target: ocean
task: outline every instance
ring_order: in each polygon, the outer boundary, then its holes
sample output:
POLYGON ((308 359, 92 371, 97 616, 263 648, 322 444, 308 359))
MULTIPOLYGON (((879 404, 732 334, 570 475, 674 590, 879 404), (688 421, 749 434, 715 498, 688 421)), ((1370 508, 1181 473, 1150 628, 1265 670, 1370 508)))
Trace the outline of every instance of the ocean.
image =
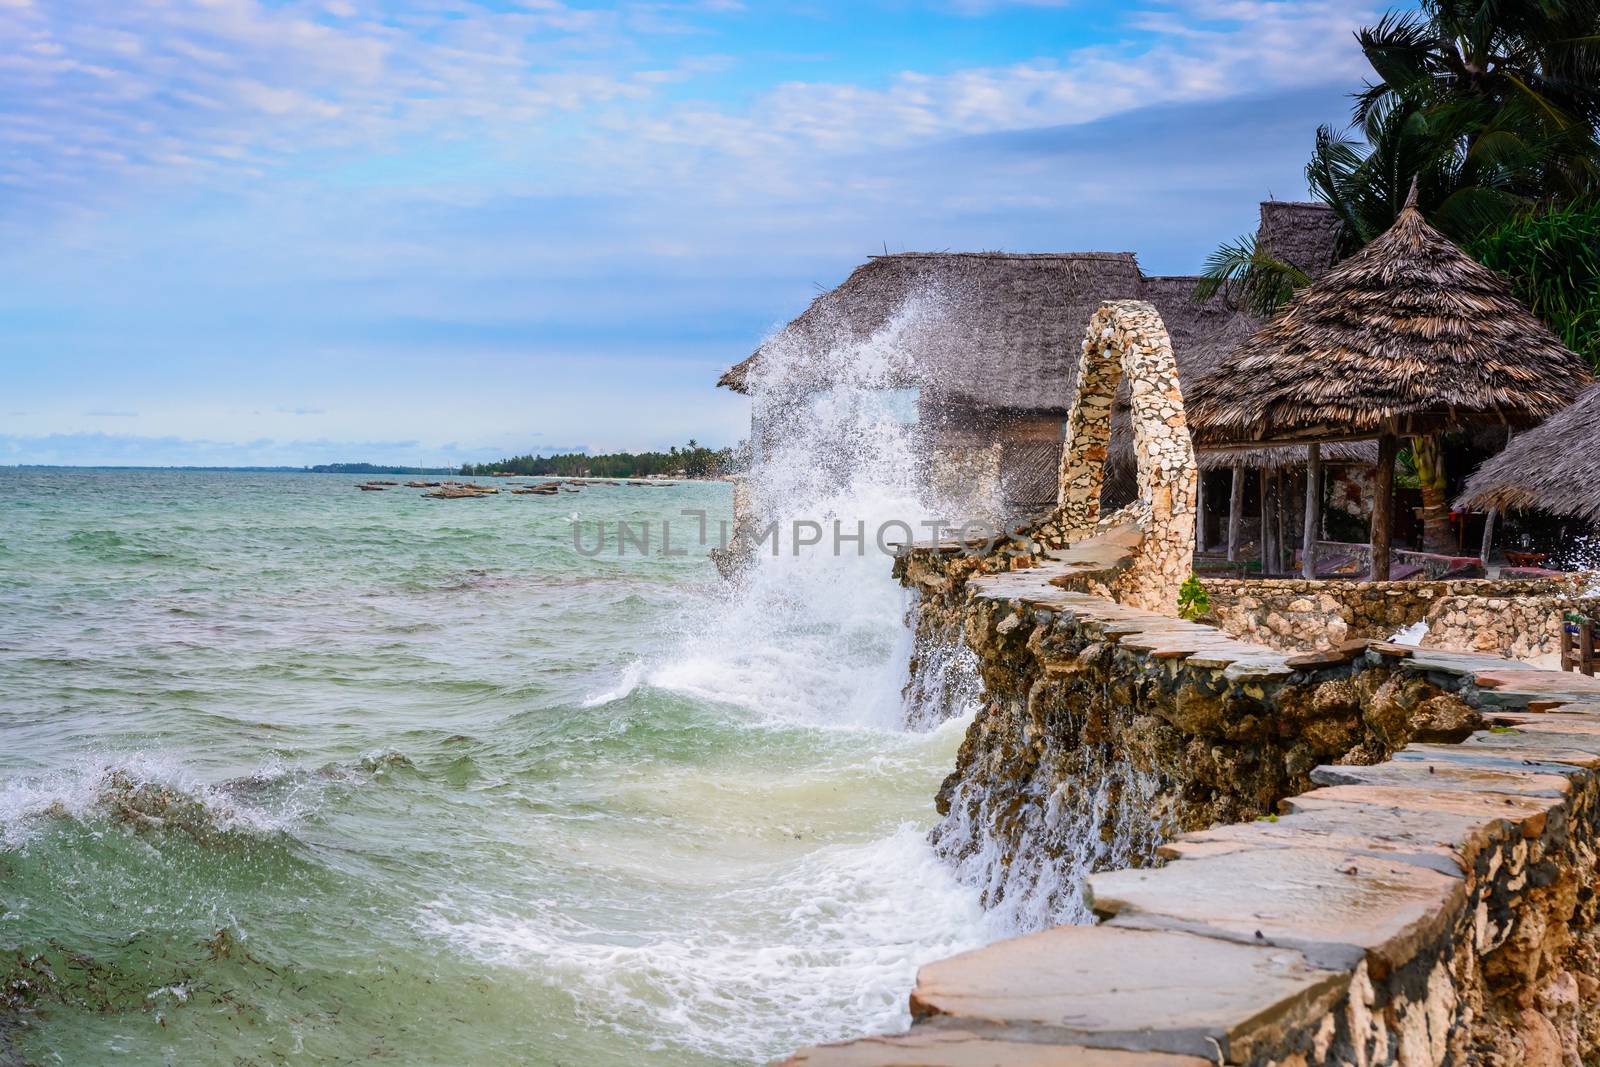
MULTIPOLYGON (((382 1062, 417 1064, 705 1065, 764 1062, 802 1044, 902 1026, 916 965, 997 937, 972 888, 935 860, 924 838, 966 720, 921 726, 899 698, 909 651, 904 594, 877 553, 761 558, 750 581, 730 587, 692 542, 682 555, 577 551, 571 524, 693 527, 686 511, 731 518, 729 484, 582 488, 577 494, 427 501, 413 488, 357 493, 355 477, 286 473, 0 469, 0 1064, 244 1064, 382 1062)), ((897 504, 846 479, 797 485, 817 473, 802 461, 770 469, 766 490, 834 514, 897 504)))

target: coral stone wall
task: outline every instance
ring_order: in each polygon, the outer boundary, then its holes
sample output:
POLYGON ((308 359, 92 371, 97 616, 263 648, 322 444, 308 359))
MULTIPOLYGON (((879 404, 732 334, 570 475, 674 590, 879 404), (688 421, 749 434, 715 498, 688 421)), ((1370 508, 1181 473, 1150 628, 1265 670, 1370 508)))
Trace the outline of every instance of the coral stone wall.
POLYGON ((1118 577, 1114 593, 1120 601, 1161 613, 1174 613, 1178 589, 1190 571, 1194 551, 1197 492, 1197 463, 1187 426, 1177 368, 1167 331, 1154 305, 1141 301, 1106 301, 1091 318, 1083 345, 1077 377, 1077 394, 1069 412, 1063 452, 1056 525, 1066 541, 1078 540, 1110 525, 1132 524, 1143 533, 1143 543, 1129 568, 1118 577), (1136 460, 1138 496, 1113 516, 1101 517, 1100 508, 1113 402, 1119 381, 1125 374, 1129 380, 1131 421, 1136 460))
POLYGON ((1561 617, 1566 610, 1600 610, 1594 575, 1576 574, 1557 578, 1375 582, 1284 579, 1202 579, 1210 599, 1210 616, 1223 632, 1280 650, 1304 651, 1328 649, 1354 638, 1386 639, 1403 628, 1422 621, 1429 626, 1422 645, 1454 651, 1488 652, 1520 659, 1538 659, 1559 653, 1561 617))

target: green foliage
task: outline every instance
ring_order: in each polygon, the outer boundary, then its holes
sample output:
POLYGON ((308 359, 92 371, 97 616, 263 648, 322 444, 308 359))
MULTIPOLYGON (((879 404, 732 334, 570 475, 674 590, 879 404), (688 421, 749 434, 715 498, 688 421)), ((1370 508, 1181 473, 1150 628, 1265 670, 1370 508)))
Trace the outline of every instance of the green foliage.
POLYGON ((1398 100, 1389 107, 1374 111, 1355 134, 1325 125, 1318 129, 1306 175, 1311 192, 1334 208, 1342 223, 1340 253, 1350 254, 1390 228, 1405 203, 1414 178, 1418 187, 1418 207, 1431 223, 1459 242, 1512 217, 1536 199, 1545 158, 1537 141, 1530 142, 1527 135, 1483 126, 1466 108, 1429 106, 1417 100, 1398 100))
POLYGON ((462 475, 479 476, 500 472, 528 476, 599 477, 644 477, 652 475, 675 477, 711 477, 732 471, 734 463, 735 449, 711 450, 691 439, 684 448, 672 447, 666 452, 618 453, 593 456, 581 453, 567 453, 550 456, 524 455, 484 464, 461 464, 462 475))
POLYGON ((1407 438, 1407 443, 1397 452, 1394 480, 1395 488, 1418 489, 1421 485, 1421 479, 1418 469, 1412 441, 1407 438))
POLYGON ((444 467, 436 468, 383 465, 361 462, 354 463, 346 462, 316 465, 306 469, 314 473, 431 475, 455 473, 452 468, 444 467))
MULTIPOLYGON (((1421 0, 1418 10, 1389 13, 1357 35, 1372 76, 1356 97, 1352 125, 1343 131, 1327 124, 1317 130, 1306 176, 1311 192, 1334 209, 1342 222, 1340 256, 1357 251, 1392 225, 1416 180, 1419 208, 1431 223, 1459 242, 1487 241, 1479 254, 1517 281, 1524 296, 1574 348, 1598 361, 1592 239, 1579 251, 1594 217, 1587 208, 1565 213, 1563 205, 1590 202, 1600 189, 1600 0, 1542 0, 1538 3, 1497 3, 1486 0, 1421 0)), ((1197 297, 1235 288, 1251 311, 1270 313, 1297 284, 1246 239, 1216 249, 1197 297)))
POLYGON ((1197 575, 1192 573, 1180 587, 1178 597, 1178 612, 1181 619, 1193 620, 1207 613, 1210 607, 1209 596, 1197 575))
POLYGON ((1301 270, 1277 259, 1258 247, 1254 235, 1245 235, 1230 243, 1224 243, 1208 256, 1194 295, 1196 301, 1205 302, 1221 292, 1230 305, 1241 307, 1259 316, 1268 317, 1298 289, 1310 283, 1310 278, 1301 270))
POLYGON ((1537 201, 1566 201, 1594 192, 1600 155, 1595 133, 1600 120, 1600 3, 1595 0, 1543 0, 1539 3, 1495 3, 1482 0, 1422 0, 1417 11, 1389 13, 1357 36, 1375 78, 1356 97, 1354 117, 1371 154, 1348 150, 1323 128, 1308 172, 1314 186, 1344 216, 1354 248, 1386 229, 1402 202, 1413 176, 1419 177, 1420 208, 1448 234, 1465 240, 1537 201))
POLYGON ((1469 249, 1478 260, 1509 277, 1517 296, 1546 322, 1567 347, 1585 357, 1593 368, 1600 370, 1600 196, 1583 202, 1524 213, 1480 235, 1469 249))

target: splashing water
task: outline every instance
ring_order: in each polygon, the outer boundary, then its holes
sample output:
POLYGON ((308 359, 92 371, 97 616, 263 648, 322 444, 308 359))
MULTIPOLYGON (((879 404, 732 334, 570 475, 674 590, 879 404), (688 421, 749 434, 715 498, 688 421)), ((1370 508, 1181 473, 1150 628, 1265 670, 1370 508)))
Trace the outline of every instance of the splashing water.
MULTIPOLYGON (((879 333, 801 352, 770 346, 752 380, 762 440, 748 478, 755 509, 785 531, 778 556, 761 550, 736 584, 716 582, 704 557, 588 558, 572 553, 568 512, 531 496, 425 503, 399 491, 367 495, 337 476, 0 471, 0 489, 24 506, 0 508, 0 661, 13 681, 0 712, 10 745, 0 752, 0 865, 8 881, 0 944, 60 978, 17 1020, 0 1011, 0 1037, 37 1061, 175 1063, 303 1048, 308 1059, 366 1058, 402 1032, 413 1060, 706 1066, 771 1059, 798 1044, 902 1027, 916 966, 1065 914, 1048 880, 1067 843, 1097 864, 1124 846, 1099 839, 1096 821, 1137 827, 1137 790, 1094 786, 1090 806, 1038 796, 1038 868, 979 838, 992 812, 974 818, 964 850, 947 822, 933 848, 931 799, 950 768, 977 694, 973 656, 959 641, 919 655, 919 683, 903 696, 912 650, 908 595, 873 541, 879 527, 948 517, 919 480, 920 439, 905 352, 944 315, 935 293, 908 302, 879 333), (819 523, 825 541, 795 554, 787 532, 801 519, 819 523), (834 552, 832 522, 867 539, 834 552)), ((675 521, 686 507, 726 514, 727 486, 685 483, 669 489, 585 489, 576 504, 586 519, 675 521)))
POLYGON ((1070 777, 1050 787, 1034 779, 1019 793, 992 788, 992 783, 962 781, 951 794, 950 814, 932 832, 938 854, 954 866, 958 880, 979 889, 989 923, 1011 936, 1062 924, 1089 924, 1095 920, 1082 895, 1087 876, 1096 871, 1151 864, 1165 834, 1152 817, 1160 784, 1125 758, 1096 746, 1087 746, 1083 763, 1070 777))
POLYGON ((921 435, 916 424, 909 353, 920 333, 937 326, 942 310, 935 294, 913 297, 875 335, 856 341, 841 327, 832 344, 769 342, 750 378, 759 442, 746 480, 758 525, 774 524, 777 536, 758 546, 738 581, 714 612, 700 620, 680 659, 653 672, 651 683, 707 699, 724 700, 777 719, 830 727, 896 729, 919 716, 905 707, 901 692, 911 654, 907 596, 891 575, 891 559, 881 545, 905 540, 906 529, 926 537, 927 522, 945 517, 918 481, 921 435), (803 527, 821 543, 800 547, 792 534, 803 527))
MULTIPOLYGON (((952 762, 963 724, 907 732, 894 706, 905 634, 886 557, 849 557, 731 594, 703 556, 587 557, 571 550, 570 502, 504 495, 467 502, 426 502, 405 492, 357 493, 350 478, 304 474, 0 470, 0 665, 10 682, 0 705, 0 840, 0 1048, 39 1063, 259 1061, 293 1048, 317 1062, 367 1058, 404 1036, 406 1061, 706 1067, 771 1060, 798 1045, 903 1025, 916 966, 991 938, 975 894, 927 846, 931 798, 952 762), (800 621, 759 616, 795 603, 800 621)), ((671 488, 587 489, 572 501, 594 521, 677 522, 684 508, 727 514, 727 485, 685 482, 671 488)))

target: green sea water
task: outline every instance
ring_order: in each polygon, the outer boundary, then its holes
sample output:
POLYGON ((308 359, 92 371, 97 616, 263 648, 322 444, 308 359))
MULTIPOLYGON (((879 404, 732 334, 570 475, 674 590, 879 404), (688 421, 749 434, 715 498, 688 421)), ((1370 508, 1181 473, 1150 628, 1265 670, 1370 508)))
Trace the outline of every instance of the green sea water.
POLYGON ((408 488, 357 493, 355 478, 328 475, 0 469, 0 1064, 723 1064, 767 1061, 798 1044, 901 1025, 915 965, 990 938, 974 892, 933 859, 924 839, 938 783, 951 766, 962 724, 908 731, 896 702, 907 656, 900 595, 882 558, 831 560, 818 569, 772 567, 751 590, 730 592, 695 545, 682 556, 574 552, 570 522, 676 522, 685 508, 729 516, 729 485, 591 488, 572 494, 433 501, 408 488))

